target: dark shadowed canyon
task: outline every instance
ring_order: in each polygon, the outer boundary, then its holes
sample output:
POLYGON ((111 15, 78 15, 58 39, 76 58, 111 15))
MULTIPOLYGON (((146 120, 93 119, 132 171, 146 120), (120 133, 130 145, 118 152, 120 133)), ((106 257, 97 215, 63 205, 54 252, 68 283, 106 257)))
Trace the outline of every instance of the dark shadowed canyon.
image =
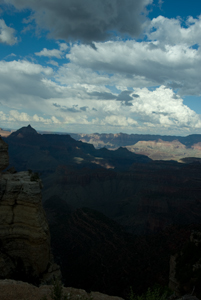
MULTIPOLYGON (((156 283, 167 285, 169 278, 169 265, 170 255, 178 252, 189 239, 192 227, 200 226, 201 214, 201 199, 200 195, 201 171, 200 159, 190 158, 183 159, 181 163, 171 160, 164 161, 160 160, 155 161, 144 155, 131 152, 127 149, 121 147, 115 150, 110 150, 105 148, 97 149, 91 144, 75 140, 68 135, 46 134, 39 134, 29 125, 13 133, 4 139, 9 145, 10 167, 14 167, 18 170, 31 170, 42 178, 43 186, 43 205, 47 215, 50 228, 52 249, 56 261, 60 266, 66 284, 89 290, 98 290, 105 293, 126 297, 131 285, 138 294, 156 283)), ((189 137, 185 142, 186 147, 191 147, 191 143, 200 143, 201 139, 199 135, 195 137, 189 137)))

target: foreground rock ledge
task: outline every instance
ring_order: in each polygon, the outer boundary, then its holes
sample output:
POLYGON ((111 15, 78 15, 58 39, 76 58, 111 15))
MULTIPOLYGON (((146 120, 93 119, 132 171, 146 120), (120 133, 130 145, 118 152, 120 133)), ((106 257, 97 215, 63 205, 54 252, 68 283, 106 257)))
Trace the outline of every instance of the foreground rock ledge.
MULTIPOLYGON (((51 298, 50 296, 51 286, 43 285, 39 287, 34 286, 30 284, 24 282, 11 280, 0 280, 0 299, 3 300, 20 300, 24 299, 29 300, 39 300, 46 295, 48 300, 52 299, 51 298)), ((92 292, 88 294, 85 290, 72 288, 70 287, 64 287, 63 290, 64 294, 71 295, 71 299, 74 300, 78 300, 83 296, 90 299, 92 297, 93 300, 123 300, 122 298, 113 296, 109 296, 105 294, 102 294, 98 292, 92 292)))
POLYGON ((30 171, 16 173, 13 169, 12 172, 1 173, 2 169, 7 167, 9 161, 8 154, 8 146, 0 139, 0 279, 8 278, 21 279, 29 275, 31 283, 35 280, 38 282, 46 282, 50 281, 53 274, 59 276, 60 274, 59 267, 54 264, 50 246, 50 235, 49 228, 45 213, 42 206, 41 182, 38 176, 30 171))
POLYGON ((31 181, 31 175, 27 172, 21 172, 13 174, 3 174, 0 183, 0 251, 2 255, 0 255, 0 277, 6 277, 12 273, 12 269, 18 268, 17 264, 23 263, 25 269, 30 267, 33 269, 33 273, 37 276, 45 272, 50 258, 50 234, 44 211, 42 207, 40 186, 38 181, 31 181))

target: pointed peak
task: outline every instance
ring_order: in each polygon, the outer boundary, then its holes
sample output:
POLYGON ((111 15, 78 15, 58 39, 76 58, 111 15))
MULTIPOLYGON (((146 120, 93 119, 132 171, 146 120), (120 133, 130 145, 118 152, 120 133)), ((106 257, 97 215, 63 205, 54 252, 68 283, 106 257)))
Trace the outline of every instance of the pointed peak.
POLYGON ((29 136, 38 134, 36 130, 29 124, 28 126, 23 127, 16 131, 11 134, 10 137, 15 137, 22 138, 26 136, 29 136))

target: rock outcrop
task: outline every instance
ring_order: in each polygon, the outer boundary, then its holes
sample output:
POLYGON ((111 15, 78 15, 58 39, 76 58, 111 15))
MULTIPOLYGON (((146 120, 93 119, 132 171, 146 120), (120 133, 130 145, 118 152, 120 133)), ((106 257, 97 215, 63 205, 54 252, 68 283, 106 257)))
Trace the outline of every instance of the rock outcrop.
MULTIPOLYGON (((18 173, 8 171, 0 175, 0 278, 18 278, 29 277, 31 282, 32 280, 42 281, 44 276, 47 280, 48 269, 54 271, 59 268, 52 267, 53 260, 50 248, 50 234, 48 225, 44 211, 42 207, 41 182, 38 176, 30 171, 20 172, 18 173)), ((8 148, 5 142, 0 139, 0 169, 1 171, 8 166, 8 148)))
MULTIPOLYGON (((24 299, 29 300, 35 300, 42 299, 46 296, 47 296, 46 300, 51 300, 52 298, 50 296, 52 287, 51 286, 43 285, 39 287, 39 288, 24 282, 17 281, 11 280, 0 280, 0 282, 1 300, 20 300, 24 299)), ((86 299, 101 300, 123 300, 122 298, 113 296, 109 296, 98 292, 94 292, 88 293, 85 290, 72 288, 70 287, 64 287, 63 290, 63 295, 67 295, 67 299, 74 300, 86 299)))

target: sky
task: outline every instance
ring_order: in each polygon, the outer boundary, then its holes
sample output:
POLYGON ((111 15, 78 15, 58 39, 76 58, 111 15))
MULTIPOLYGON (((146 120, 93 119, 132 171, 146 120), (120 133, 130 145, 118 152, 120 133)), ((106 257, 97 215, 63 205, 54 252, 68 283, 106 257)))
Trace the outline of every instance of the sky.
POLYGON ((14 129, 31 124, 35 129, 40 130, 60 132, 91 133, 116 133, 120 132, 129 133, 179 135, 187 135, 201 132, 201 0, 195 0, 82 0, 0 0, 0 127, 14 129))

